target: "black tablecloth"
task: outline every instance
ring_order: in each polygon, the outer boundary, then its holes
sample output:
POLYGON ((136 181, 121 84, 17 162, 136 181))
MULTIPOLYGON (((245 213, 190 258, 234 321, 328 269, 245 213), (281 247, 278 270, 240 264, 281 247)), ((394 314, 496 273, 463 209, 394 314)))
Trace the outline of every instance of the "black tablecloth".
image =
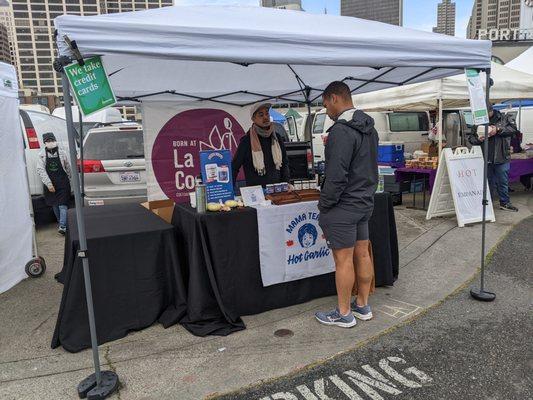
MULTIPOLYGON (((263 287, 260 270, 257 214, 255 209, 247 208, 224 213, 199 214, 188 205, 176 205, 171 223, 177 228, 179 262, 185 268, 184 277, 188 292, 187 305, 187 317, 180 322, 192 333, 201 336, 212 334, 217 335, 224 335, 246 328, 240 317, 301 303, 317 298, 336 294, 334 273, 263 287)), ((391 285, 397 279, 399 262, 395 220, 391 196, 387 193, 375 195, 375 206, 373 215, 369 222, 370 236, 373 246, 376 281, 376 286, 391 285)))
MULTIPOLYGON (((173 227, 139 204, 122 204, 120 205, 83 208, 88 244, 89 264, 95 312, 98 342, 100 344, 123 337, 130 331, 140 330, 158 321, 167 327, 179 321, 186 313, 185 292, 177 255, 175 231, 173 227)), ((57 277, 64 285, 61 303, 51 346, 55 348, 61 345, 68 351, 75 352, 91 346, 83 276, 82 262, 76 255, 79 245, 77 226, 74 210, 69 210, 63 271, 57 277)))

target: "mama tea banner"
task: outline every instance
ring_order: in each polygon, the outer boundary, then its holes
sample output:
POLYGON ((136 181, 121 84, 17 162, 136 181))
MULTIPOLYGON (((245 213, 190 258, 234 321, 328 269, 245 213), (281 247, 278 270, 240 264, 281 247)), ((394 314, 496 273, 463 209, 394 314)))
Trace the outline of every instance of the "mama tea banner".
POLYGON ((264 286, 301 279, 309 277, 334 272, 335 266, 331 251, 327 246, 323 233, 318 224, 319 212, 317 206, 318 202, 314 201, 281 206, 257 207, 261 275, 264 286))
POLYGON ((142 107, 148 196, 149 201, 160 200, 168 198, 178 203, 189 201, 189 193, 194 191, 195 177, 201 174, 200 161, 200 152, 212 150, 229 150, 232 155, 236 152, 239 142, 251 125, 248 108, 222 105, 208 102, 196 102, 185 105, 168 102, 145 102, 142 107))

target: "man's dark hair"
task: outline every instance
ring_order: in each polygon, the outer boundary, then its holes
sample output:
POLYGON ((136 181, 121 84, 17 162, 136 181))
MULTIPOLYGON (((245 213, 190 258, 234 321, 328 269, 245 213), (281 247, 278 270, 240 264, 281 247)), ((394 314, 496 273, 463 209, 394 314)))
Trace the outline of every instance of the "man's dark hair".
POLYGON ((351 99, 351 92, 349 87, 346 83, 339 81, 334 81, 329 84, 326 88, 323 93, 323 97, 327 98, 331 97, 332 93, 346 100, 351 99))

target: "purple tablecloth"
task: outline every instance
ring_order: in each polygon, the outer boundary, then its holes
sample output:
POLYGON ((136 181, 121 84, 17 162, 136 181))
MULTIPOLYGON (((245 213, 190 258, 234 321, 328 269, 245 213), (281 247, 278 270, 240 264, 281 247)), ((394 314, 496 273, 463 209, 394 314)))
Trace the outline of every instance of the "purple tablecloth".
POLYGON ((519 181, 520 177, 529 174, 533 174, 533 158, 528 159, 512 159, 511 162, 509 174, 509 182, 515 182, 519 181))
POLYGON ((411 179, 410 175, 415 174, 423 174, 428 175, 429 179, 429 193, 433 192, 432 191, 433 187, 436 177, 437 170, 435 169, 408 168, 397 168, 395 172, 397 182, 405 180, 411 179))
POLYGON ((378 162, 378 165, 381 166, 386 166, 394 168, 401 168, 405 167, 405 162, 403 161, 401 162, 378 162))
MULTIPOLYGON (((509 182, 518 182, 521 176, 533 174, 533 159, 512 159, 511 162, 509 174, 509 182)), ((436 169, 426 169, 404 168, 397 168, 395 172, 396 177, 396 181, 400 181, 410 179, 410 174, 425 174, 429 176, 429 191, 431 194, 437 171, 436 169)))

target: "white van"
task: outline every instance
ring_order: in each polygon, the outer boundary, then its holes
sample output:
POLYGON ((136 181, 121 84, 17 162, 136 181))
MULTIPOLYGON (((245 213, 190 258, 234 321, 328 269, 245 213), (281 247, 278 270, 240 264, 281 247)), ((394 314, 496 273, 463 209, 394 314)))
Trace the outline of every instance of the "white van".
POLYGON ((528 106, 526 107, 522 107, 520 112, 519 107, 508 109, 500 110, 504 113, 508 113, 512 114, 515 118, 516 124, 519 129, 523 134, 522 146, 524 147, 525 145, 532 144, 533 146, 533 106, 528 106))
POLYGON ((36 111, 44 113, 50 114, 50 112, 49 108, 43 105, 39 104, 22 104, 18 107, 21 109, 27 110, 36 111))
MULTIPOLYGON (((405 152, 412 154, 415 150, 419 150, 422 143, 427 142, 430 128, 429 112, 367 112, 375 120, 375 127, 379 135, 379 141, 403 142, 405 146, 405 152)), ((312 127, 313 148, 315 163, 324 160, 324 146, 328 135, 327 130, 333 125, 333 121, 327 116, 325 109, 316 113, 313 118, 312 127)))
MULTIPOLYGON (((90 115, 86 117, 82 117, 83 125, 83 133, 89 132, 87 131, 92 128, 98 123, 116 123, 123 122, 122 115, 118 109, 112 107, 108 107, 107 109, 101 110, 90 115)), ((73 122, 78 132, 80 132, 79 113, 78 107, 74 105, 72 108, 72 112, 73 122)), ((65 119, 66 118, 65 109, 64 107, 59 107, 53 110, 52 115, 65 119)))

